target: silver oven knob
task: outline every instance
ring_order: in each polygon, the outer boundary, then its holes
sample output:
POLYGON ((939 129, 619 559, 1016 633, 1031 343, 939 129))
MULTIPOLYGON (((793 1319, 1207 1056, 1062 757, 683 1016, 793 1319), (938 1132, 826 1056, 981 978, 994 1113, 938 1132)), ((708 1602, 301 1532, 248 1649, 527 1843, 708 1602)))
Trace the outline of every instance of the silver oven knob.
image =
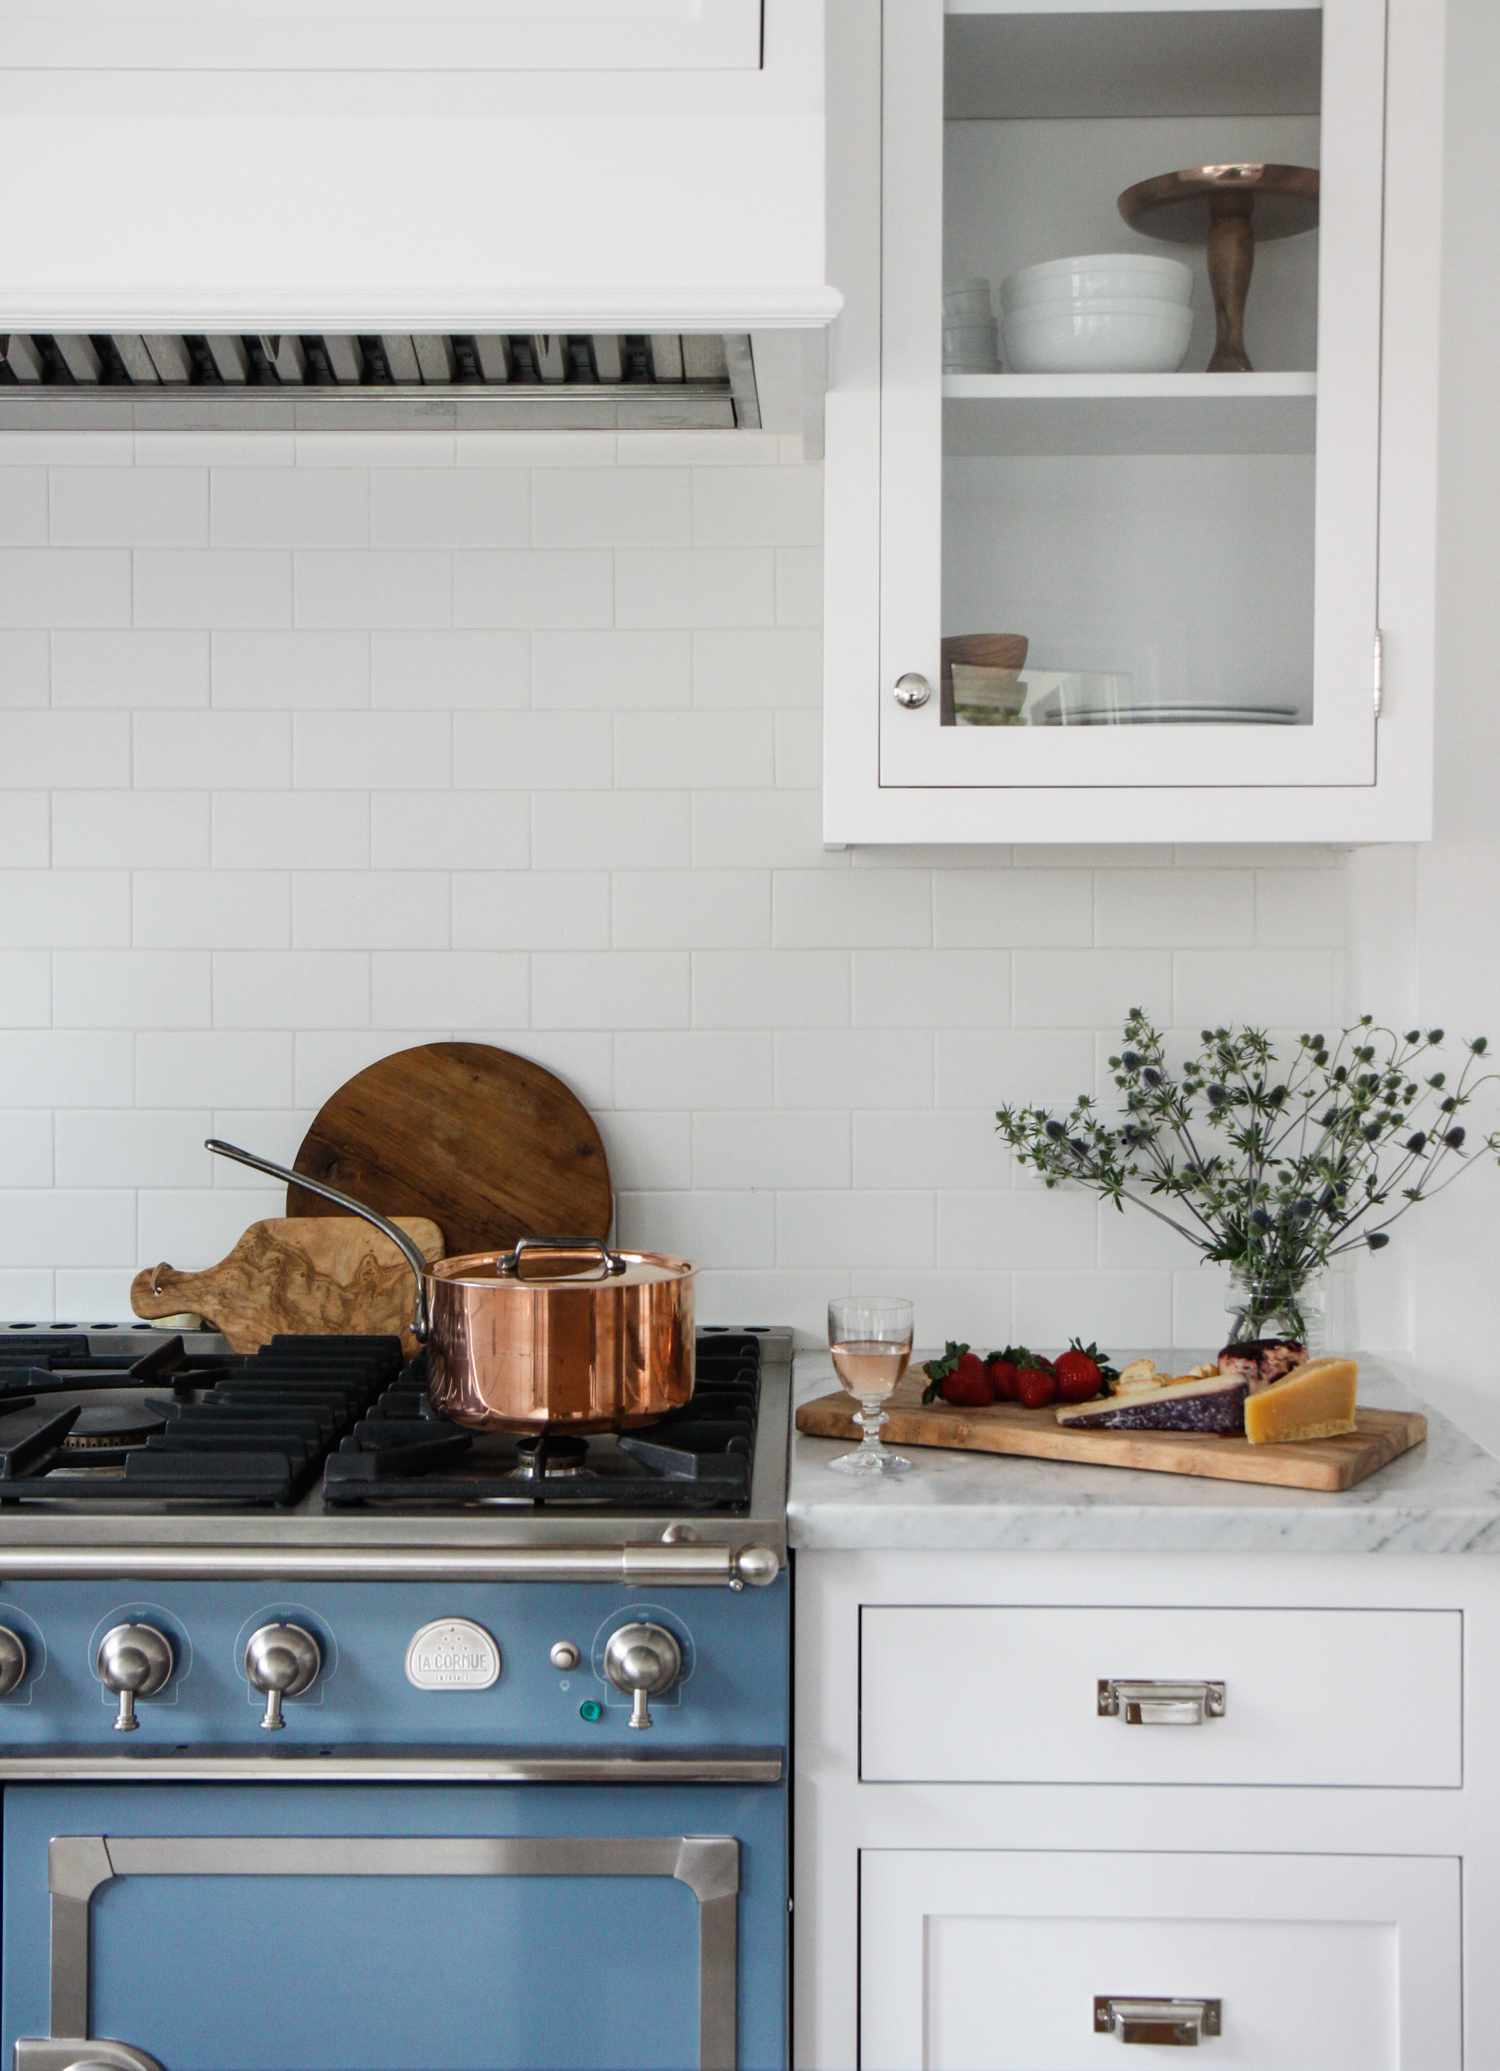
POLYGON ((671 1632, 655 1623, 633 1622, 616 1629, 607 1643, 604 1659, 605 1674, 615 1687, 633 1696, 629 1727, 648 1730, 653 1724, 649 1709, 650 1697, 663 1695, 680 1677, 683 1662, 679 1643, 671 1632))
POLYGON ((23 1639, 12 1629, 0 1625, 0 1698, 8 1696, 16 1690, 25 1678, 28 1667, 28 1654, 23 1639))
POLYGON ((283 1699, 302 1696, 315 1682, 321 1670, 321 1649, 309 1631, 293 1623, 270 1623, 258 1629, 249 1639, 244 1659, 245 1674, 252 1687, 266 1695, 266 1710, 260 1722, 262 1730, 282 1730, 285 1724, 282 1711, 283 1699))
POLYGON ((135 1731, 139 1724, 135 1711, 137 1700, 156 1696, 169 1682, 175 1665, 172 1644, 158 1628, 148 1624, 122 1623, 106 1633, 96 1653, 96 1672, 105 1687, 119 1696, 119 1710, 113 1726, 116 1731, 135 1731))

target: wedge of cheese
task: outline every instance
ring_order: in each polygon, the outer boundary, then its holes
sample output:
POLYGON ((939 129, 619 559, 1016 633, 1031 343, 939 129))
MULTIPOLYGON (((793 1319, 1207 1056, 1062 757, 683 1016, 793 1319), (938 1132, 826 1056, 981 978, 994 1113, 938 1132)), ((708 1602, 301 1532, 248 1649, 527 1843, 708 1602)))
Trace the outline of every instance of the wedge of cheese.
POLYGON ((1355 1429, 1357 1367, 1353 1359, 1323 1358, 1305 1363, 1280 1380, 1249 1396, 1244 1409, 1245 1436, 1253 1445, 1316 1439, 1352 1433, 1355 1429))

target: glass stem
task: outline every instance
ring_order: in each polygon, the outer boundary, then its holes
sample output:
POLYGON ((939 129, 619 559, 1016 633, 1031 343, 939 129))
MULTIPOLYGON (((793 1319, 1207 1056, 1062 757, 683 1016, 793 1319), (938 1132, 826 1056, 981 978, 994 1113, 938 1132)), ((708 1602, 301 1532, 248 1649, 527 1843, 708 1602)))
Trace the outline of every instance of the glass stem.
POLYGON ((880 1432, 887 1419, 882 1397, 861 1398, 861 1408, 857 1418, 862 1430, 861 1451, 867 1454, 878 1453, 881 1445, 880 1432))

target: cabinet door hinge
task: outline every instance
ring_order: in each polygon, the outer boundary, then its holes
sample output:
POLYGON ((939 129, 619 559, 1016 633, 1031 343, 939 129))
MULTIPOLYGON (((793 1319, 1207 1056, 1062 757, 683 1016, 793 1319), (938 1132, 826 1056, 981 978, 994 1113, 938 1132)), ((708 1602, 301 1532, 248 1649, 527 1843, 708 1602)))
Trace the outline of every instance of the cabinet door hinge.
POLYGON ((1372 697, 1374 715, 1378 719, 1382 713, 1384 697, 1383 668, 1383 631, 1377 627, 1374 635, 1373 650, 1372 697))

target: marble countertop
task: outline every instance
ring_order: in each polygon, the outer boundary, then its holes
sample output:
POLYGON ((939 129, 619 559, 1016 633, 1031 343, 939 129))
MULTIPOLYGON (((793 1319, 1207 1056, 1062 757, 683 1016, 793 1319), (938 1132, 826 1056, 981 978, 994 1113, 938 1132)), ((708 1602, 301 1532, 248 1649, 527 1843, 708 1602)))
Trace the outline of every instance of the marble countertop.
MULTIPOLYGON (((1424 1409, 1430 1426, 1427 1442, 1347 1492, 1319 1493, 1106 1467, 920 1448, 910 1448, 911 1472, 874 1485, 828 1472, 826 1463, 849 1444, 793 1433, 788 1505, 789 1543, 803 1550, 994 1550, 1118 1552, 1500 1553, 1500 1461, 1439 1412, 1413 1398, 1388 1362, 1361 1360, 1360 1401, 1370 1407, 1424 1409)), ((826 1351, 798 1355, 793 1383, 796 1404, 828 1392, 837 1384, 826 1351)))

